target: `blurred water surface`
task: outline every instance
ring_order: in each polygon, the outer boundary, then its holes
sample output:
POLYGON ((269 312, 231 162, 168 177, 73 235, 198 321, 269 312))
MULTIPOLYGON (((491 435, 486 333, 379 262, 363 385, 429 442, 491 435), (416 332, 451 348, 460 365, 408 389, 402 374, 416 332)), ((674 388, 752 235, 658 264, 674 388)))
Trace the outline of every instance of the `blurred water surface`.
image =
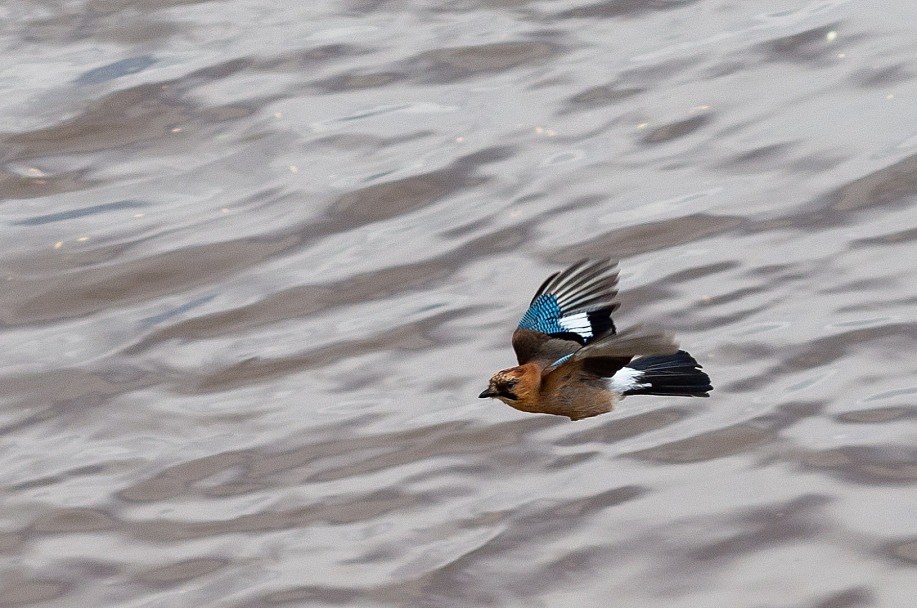
POLYGON ((425 606, 906 607, 917 597, 917 326, 914 321, 917 224, 917 10, 913 2, 668 0, 393 2, 10 0, 1 7, 0 180, 3 286, 0 292, 0 485, 0 606, 425 606), (527 415, 476 397, 493 371, 513 364, 508 335, 545 275, 582 256, 622 258, 620 327, 646 321, 672 328, 709 371, 716 388, 710 400, 633 398, 612 414, 579 422, 527 415))

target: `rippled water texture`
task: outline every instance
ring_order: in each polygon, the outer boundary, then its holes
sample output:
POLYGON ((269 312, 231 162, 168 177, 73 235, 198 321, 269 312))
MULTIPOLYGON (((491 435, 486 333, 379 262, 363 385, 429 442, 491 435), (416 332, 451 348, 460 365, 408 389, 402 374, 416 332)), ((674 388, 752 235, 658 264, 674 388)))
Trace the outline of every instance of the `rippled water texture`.
POLYGON ((672 0, 392 2, 12 0, 2 3, 0 120, 2 261, 0 403, 0 607, 286 606, 792 608, 910 607, 917 596, 917 288, 917 8, 914 2, 672 0), (634 397, 610 415, 579 421, 528 415, 477 397, 491 373, 514 362, 508 336, 543 277, 582 256, 622 259, 620 328, 643 321, 671 328, 710 373, 716 388, 709 400, 634 397))

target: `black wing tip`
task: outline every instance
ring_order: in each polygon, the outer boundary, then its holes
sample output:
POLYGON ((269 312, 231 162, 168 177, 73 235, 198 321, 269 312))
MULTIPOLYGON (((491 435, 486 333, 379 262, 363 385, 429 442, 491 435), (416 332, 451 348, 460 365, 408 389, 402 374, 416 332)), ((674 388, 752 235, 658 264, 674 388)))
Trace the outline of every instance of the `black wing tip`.
POLYGON ((610 258, 583 258, 564 269, 553 273, 544 281, 534 295, 525 314, 518 327, 522 329, 535 329, 553 338, 572 341, 584 345, 613 334, 617 331, 610 315, 621 305, 617 300, 618 262, 610 258), (547 298, 536 311, 536 303, 542 297, 547 298))
POLYGON ((583 258, 548 276, 537 290, 533 300, 544 293, 550 292, 565 283, 575 283, 582 277, 589 276, 594 278, 603 274, 616 275, 618 268, 618 260, 609 257, 599 258, 588 258, 583 258))
POLYGON ((618 264, 618 260, 610 256, 594 257, 590 257, 586 256, 586 257, 581 258, 566 268, 568 270, 578 266, 585 265, 597 266, 604 264, 611 266, 615 266, 618 264))
POLYGON ((536 292, 531 301, 530 306, 542 295, 545 293, 549 285, 557 278, 561 271, 558 271, 553 273, 548 277, 543 282, 536 292))
POLYGON ((609 258, 594 260, 585 258, 552 275, 542 285, 536 294, 535 299, 543 294, 553 294, 566 313, 595 310, 616 305, 618 277, 618 262, 609 258))

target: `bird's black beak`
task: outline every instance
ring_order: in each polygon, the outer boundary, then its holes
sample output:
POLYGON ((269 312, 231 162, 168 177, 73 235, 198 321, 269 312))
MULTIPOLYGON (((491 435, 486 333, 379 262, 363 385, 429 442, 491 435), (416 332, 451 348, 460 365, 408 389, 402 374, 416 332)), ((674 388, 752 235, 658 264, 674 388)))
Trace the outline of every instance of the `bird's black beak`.
POLYGON ((492 391, 489 387, 488 389, 484 390, 479 396, 479 398, 487 398, 495 396, 497 393, 492 391))

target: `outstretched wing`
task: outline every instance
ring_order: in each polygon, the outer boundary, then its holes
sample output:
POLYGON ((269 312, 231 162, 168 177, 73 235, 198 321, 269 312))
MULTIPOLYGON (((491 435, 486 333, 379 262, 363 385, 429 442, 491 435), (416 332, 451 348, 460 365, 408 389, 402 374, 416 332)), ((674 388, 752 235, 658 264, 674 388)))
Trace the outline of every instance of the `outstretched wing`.
POLYGON ((557 359, 542 372, 546 376, 561 367, 577 367, 587 374, 600 377, 611 377, 623 367, 631 363, 634 357, 645 357, 649 363, 660 356, 670 357, 678 352, 678 345, 669 333, 637 326, 618 334, 608 336, 557 359))
POLYGON ((615 327, 610 314, 620 306, 616 299, 617 295, 618 270, 616 261, 606 259, 595 261, 583 260, 558 273, 551 275, 537 291, 527 311, 522 318, 513 337, 513 345, 521 364, 538 356, 538 349, 551 339, 570 342, 567 346, 555 345, 551 351, 564 350, 568 352, 615 333, 615 327))

